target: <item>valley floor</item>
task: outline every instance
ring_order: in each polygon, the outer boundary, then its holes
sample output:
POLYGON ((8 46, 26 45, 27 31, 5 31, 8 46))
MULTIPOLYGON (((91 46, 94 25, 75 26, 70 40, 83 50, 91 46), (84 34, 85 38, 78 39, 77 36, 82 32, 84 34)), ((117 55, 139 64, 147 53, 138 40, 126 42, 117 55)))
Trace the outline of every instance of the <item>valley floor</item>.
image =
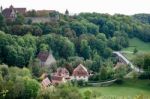
POLYGON ((92 92, 96 95, 98 99, 101 99, 103 97, 122 97, 121 99, 124 97, 129 97, 129 99, 131 98, 131 99, 136 96, 139 95, 143 95, 143 96, 147 98, 145 99, 150 99, 150 80, 131 80, 127 79, 127 81, 126 79, 122 85, 116 85, 116 84, 106 87, 85 87, 80 89, 81 93, 85 94, 83 93, 87 90, 88 90, 92 92))

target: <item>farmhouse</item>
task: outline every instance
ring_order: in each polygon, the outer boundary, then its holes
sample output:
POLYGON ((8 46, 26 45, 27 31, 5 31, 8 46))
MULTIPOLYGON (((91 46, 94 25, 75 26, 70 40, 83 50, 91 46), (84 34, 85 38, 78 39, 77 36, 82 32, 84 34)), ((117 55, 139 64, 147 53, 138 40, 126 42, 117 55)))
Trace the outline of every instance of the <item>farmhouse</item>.
POLYGON ((6 19, 6 20, 10 21, 14 21, 17 16, 18 13, 24 15, 26 12, 26 8, 14 8, 12 5, 8 8, 4 8, 6 9, 2 10, 2 14, 6 19))
POLYGON ((77 80, 81 80, 88 81, 89 74, 87 69, 85 68, 86 67, 81 64, 80 64, 73 70, 72 79, 72 80, 76 79, 77 80))
POLYGON ((70 78, 69 77, 69 71, 65 68, 60 68, 62 67, 58 68, 56 73, 54 73, 54 75, 61 76, 65 78, 66 79, 70 78))
POLYGON ((66 79, 62 76, 53 75, 52 74, 51 79, 53 85, 57 85, 61 83, 65 83, 66 81, 66 79))
POLYGON ((56 63, 56 61, 52 54, 53 53, 47 52, 41 52, 38 54, 38 58, 40 61, 40 63, 39 63, 41 67, 46 66, 48 67, 55 63, 56 63))
POLYGON ((58 68, 56 72, 51 74, 51 79, 53 84, 65 83, 67 80, 70 80, 69 71, 65 68, 58 68))

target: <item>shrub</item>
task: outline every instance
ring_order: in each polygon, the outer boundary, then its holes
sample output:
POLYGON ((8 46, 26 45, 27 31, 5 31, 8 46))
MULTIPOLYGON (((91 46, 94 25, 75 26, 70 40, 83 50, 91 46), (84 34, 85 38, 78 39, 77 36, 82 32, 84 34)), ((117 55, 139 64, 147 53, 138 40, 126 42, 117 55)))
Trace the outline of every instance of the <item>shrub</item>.
POLYGON ((115 82, 115 83, 120 85, 123 84, 123 80, 121 79, 117 79, 115 82))
POLYGON ((137 78, 142 79, 150 79, 150 73, 144 72, 146 73, 143 73, 137 78))

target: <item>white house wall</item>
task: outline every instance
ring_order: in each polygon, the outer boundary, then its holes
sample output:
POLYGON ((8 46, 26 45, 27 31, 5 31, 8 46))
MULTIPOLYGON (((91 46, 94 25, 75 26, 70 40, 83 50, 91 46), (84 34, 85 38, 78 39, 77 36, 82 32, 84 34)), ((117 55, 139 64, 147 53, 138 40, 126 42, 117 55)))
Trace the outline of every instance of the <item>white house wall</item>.
POLYGON ((88 81, 88 76, 79 76, 81 77, 77 76, 71 76, 71 80, 81 80, 88 81))

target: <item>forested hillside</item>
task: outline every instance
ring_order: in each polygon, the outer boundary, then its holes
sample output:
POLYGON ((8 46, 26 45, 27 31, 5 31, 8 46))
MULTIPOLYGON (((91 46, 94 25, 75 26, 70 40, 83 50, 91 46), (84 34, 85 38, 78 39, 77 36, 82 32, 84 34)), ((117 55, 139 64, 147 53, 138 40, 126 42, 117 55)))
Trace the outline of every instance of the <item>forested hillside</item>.
MULTIPOLYGON (((139 19, 138 15, 131 16, 121 15, 118 14, 114 15, 94 13, 80 13, 82 14, 72 16, 60 14, 60 19, 57 21, 46 23, 34 23, 30 22, 26 23, 24 21, 24 16, 18 14, 18 15, 14 22, 6 22, 4 17, 0 14, 0 31, 1 29, 0 36, 0 62, 5 63, 9 65, 15 65, 20 67, 27 66, 30 60, 34 59, 40 51, 51 51, 58 60, 64 59, 68 61, 72 59, 76 60, 77 59, 81 59, 84 61, 88 60, 92 64, 99 67, 105 60, 109 59, 113 50, 120 50, 123 48, 128 47, 129 44, 128 39, 133 37, 137 37, 145 42, 150 42, 150 26, 147 21, 143 22, 141 18, 139 19)), ((90 68, 94 68, 91 65, 90 68)), ((146 20, 148 19, 143 18, 146 20)))
POLYGON ((132 17, 134 18, 138 21, 139 21, 146 24, 150 24, 150 14, 136 14, 132 17))

